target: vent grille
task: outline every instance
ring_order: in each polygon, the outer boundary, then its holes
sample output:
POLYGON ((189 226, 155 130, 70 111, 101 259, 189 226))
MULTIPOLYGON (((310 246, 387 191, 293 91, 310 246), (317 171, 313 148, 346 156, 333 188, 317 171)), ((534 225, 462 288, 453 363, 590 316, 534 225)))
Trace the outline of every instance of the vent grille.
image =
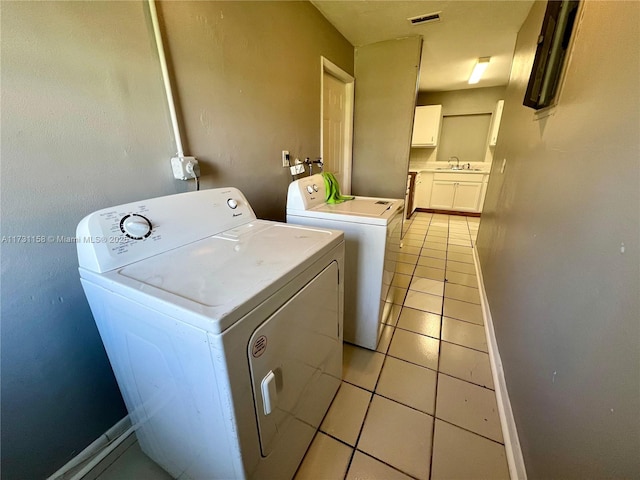
POLYGON ((426 14, 408 18, 408 21, 413 25, 420 25, 425 23, 429 23, 436 22, 440 21, 440 12, 433 12, 435 13, 426 14))

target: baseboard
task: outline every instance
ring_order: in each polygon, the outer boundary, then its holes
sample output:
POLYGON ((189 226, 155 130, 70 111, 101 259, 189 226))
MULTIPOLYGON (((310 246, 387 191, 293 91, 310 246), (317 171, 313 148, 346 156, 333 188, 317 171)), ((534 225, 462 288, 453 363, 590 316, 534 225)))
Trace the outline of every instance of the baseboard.
POLYGON ((481 217, 481 213, 477 212, 470 212, 454 211, 437 209, 425 208, 415 208, 414 212, 433 213, 438 214, 442 214, 458 216, 481 217))
POLYGON ((504 440, 508 466, 511 480, 527 480, 527 475, 514 417, 509 398, 504 373, 495 335, 492 318, 484 285, 482 273, 478 257, 477 248, 473 247, 473 256, 476 269, 482 309, 491 367, 500 419, 504 440))
POLYGON ((128 415, 127 415, 110 428, 82 451, 68 462, 56 472, 47 478, 47 480, 76 480, 81 479, 129 437, 136 430, 132 426, 128 415))

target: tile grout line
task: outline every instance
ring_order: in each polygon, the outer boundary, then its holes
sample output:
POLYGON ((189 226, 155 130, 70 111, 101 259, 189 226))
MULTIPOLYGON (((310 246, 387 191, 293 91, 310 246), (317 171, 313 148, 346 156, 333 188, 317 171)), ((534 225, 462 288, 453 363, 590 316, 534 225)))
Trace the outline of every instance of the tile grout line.
POLYGON ((414 480, 418 480, 417 478, 412 475, 376 457, 362 450, 355 448, 354 451, 357 451, 368 457, 377 461, 383 464, 396 471, 401 473, 414 480))
MULTIPOLYGON (((376 393, 380 378, 388 357, 397 358, 388 354, 392 342, 395 335, 400 316, 404 308, 404 303, 410 287, 407 287, 400 309, 395 325, 385 324, 393 329, 393 331, 387 347, 383 353, 384 357, 376 382, 371 393, 371 397, 364 417, 350 458, 348 467, 345 473, 345 480, 356 452, 360 452, 365 455, 385 465, 414 479, 414 477, 377 457, 373 456, 362 450, 358 450, 358 445, 370 410, 371 404, 376 393)), ((411 264, 413 267, 409 284, 410 285, 413 279, 415 269, 418 264, 411 264)), ((382 395, 378 395, 381 397, 407 407, 412 408, 382 395)), ((406 229, 408 231, 413 223, 413 218, 406 229)), ((408 233, 402 232, 402 239, 408 233)), ((416 409, 412 409, 422 413, 426 413, 416 409)), ((394 277, 398 272, 394 270, 394 277)), ((398 260, 398 263, 407 263, 398 260)), ((421 254, 418 251, 418 256, 421 254)), ((420 252, 422 247, 420 246, 420 252)))
POLYGON ((451 421, 443 419, 438 417, 438 421, 439 420, 452 426, 474 435, 490 441, 504 447, 505 445, 504 443, 497 441, 496 440, 466 428, 451 422, 451 421))
MULTIPOLYGON (((395 335, 395 326, 392 326, 393 330, 389 344, 383 354, 384 358, 376 379, 376 381, 371 392, 371 396, 356 439, 352 450, 344 477, 345 480, 351 467, 356 451, 358 451, 358 446, 373 400, 381 375, 383 369, 386 362, 388 351, 395 335)), ((398 317, 401 313, 403 305, 402 304, 398 317)), ((383 461, 376 457, 372 457, 379 461, 383 461)), ((376 350, 373 350, 374 352, 381 353, 376 350)))
MULTIPOLYGON (((436 382, 434 392, 433 417, 433 421, 431 435, 431 442, 429 460, 429 479, 431 479, 433 475, 433 461, 435 446, 435 431, 437 415, 437 404, 440 366, 441 356, 442 334, 444 311, 444 297, 446 286, 446 267, 448 252, 448 242, 449 228, 447 230, 447 250, 445 250, 445 276, 443 284, 443 291, 441 307, 439 339, 438 348, 438 357, 436 369, 436 382)), ((449 227, 449 222, 447 222, 448 226, 449 227)), ((425 242, 426 240, 426 234, 425 236, 425 242)))
MULTIPOLYGON (((379 396, 404 406, 420 413, 429 415, 433 418, 433 422, 431 436, 430 463, 429 466, 429 478, 433 477, 432 476, 433 458, 435 442, 435 424, 437 419, 462 430, 486 439, 496 444, 504 445, 497 441, 465 428, 438 417, 436 413, 437 399, 438 381, 440 373, 440 358, 442 342, 442 331, 444 320, 444 304, 445 296, 445 292, 441 295, 442 307, 440 315, 440 329, 439 338, 438 361, 435 373, 436 373, 436 382, 434 396, 434 414, 432 415, 393 399, 382 395, 377 395, 379 396)), ((373 400, 373 396, 377 394, 376 391, 381 375, 381 373, 386 363, 387 357, 396 358, 401 361, 404 361, 429 370, 433 371, 433 369, 399 358, 389 354, 390 346, 397 329, 399 328, 406 331, 431 338, 429 335, 424 335, 419 332, 414 332, 398 326, 399 318, 395 325, 388 325, 394 328, 388 347, 384 353, 385 357, 378 376, 367 410, 356 444, 349 463, 349 469, 356 450, 360 451, 364 454, 391 467, 398 471, 401 471, 381 460, 362 451, 357 449, 357 445, 359 441, 371 404, 373 400)), ((417 263, 413 265, 413 272, 410 279, 401 308, 400 315, 401 315, 403 309, 411 307, 405 307, 404 302, 409 291, 412 283, 415 278, 424 278, 422 277, 416 277, 415 270, 418 265, 417 263)), ((447 263, 449 252, 449 246, 455 244, 448 244, 449 236, 447 239, 445 254, 445 266, 444 271, 445 277, 443 282, 445 289, 448 282, 446 276, 447 268, 447 263)), ((485 386, 476 384, 463 379, 458 378, 454 376, 443 373, 446 377, 454 378, 489 391, 495 391, 485 386)), ((422 253, 431 224, 430 222, 427 230, 424 235, 422 244, 418 256, 418 260, 422 253)), ((464 345, 459 345, 452 342, 444 342, 455 345, 482 353, 487 353, 464 345)), ((455 320, 464 322, 473 325, 477 325, 477 324, 460 319, 452 318, 455 320)), ((474 302, 465 302, 464 300, 452 299, 472 304, 474 302)), ((475 287, 466 286, 470 289, 475 287)), ((470 237, 470 233, 466 234, 470 237)), ((394 272, 395 276, 398 272, 394 272)), ((450 232, 450 227, 447 231, 450 232)))
MULTIPOLYGON (((405 363, 432 371, 436 373, 440 373, 454 379, 468 383, 472 385, 480 387, 491 391, 495 391, 495 389, 490 388, 485 385, 481 385, 477 383, 472 382, 466 379, 458 377, 449 373, 441 372, 432 368, 423 365, 418 363, 413 362, 409 360, 389 354, 386 354, 386 356, 405 363)), ((354 383, 350 382, 344 379, 343 382, 366 391, 371 392, 363 387, 354 383)), ((444 342, 446 343, 458 346, 484 354, 488 353, 476 350, 461 345, 453 344, 450 342, 444 342)), ((403 403, 396 400, 393 400, 397 403, 404 405, 403 403)), ((433 337, 426 336, 431 339, 440 340, 433 337)), ((411 333, 417 333, 406 330, 402 329, 411 333)), ((405 405, 411 408, 409 405, 405 405)))
MULTIPOLYGON (((437 398, 439 378, 440 373, 446 376, 457 379, 495 393, 496 391, 485 386, 476 384, 463 379, 458 378, 440 371, 441 349, 439 348, 438 357, 436 386, 435 390, 434 421, 432 432, 432 439, 430 460, 429 473, 430 480, 433 474, 433 458, 435 442, 435 423, 436 419, 467 432, 485 439, 497 444, 504 446, 504 444, 495 440, 451 422, 437 417, 437 398)), ((440 330, 439 347, 442 345, 442 331, 444 320, 444 301, 446 297, 443 291, 442 302, 443 300, 443 309, 440 318, 440 330)), ((447 273, 447 263, 449 252, 449 246, 454 244, 450 244, 447 236, 447 248, 445 252, 445 277, 444 281, 445 287, 445 292, 448 281, 446 277, 447 273)), ((474 246, 475 239, 471 239, 471 233, 468 227, 468 220, 467 225, 468 233, 472 250, 474 246)), ((463 345, 458 346, 483 353, 488 353, 463 345)), ((465 320, 452 318, 455 320, 462 321, 470 324, 477 325, 477 324, 465 320)), ((453 299, 463 302, 473 304, 472 302, 466 302, 463 300, 453 299)), ((446 342, 455 345, 459 345, 452 342, 446 342)), ((412 276, 412 280, 415 274, 412 276)))
MULTIPOLYGON (((438 340, 438 361, 436 367, 436 383, 434 388, 433 421, 431 431, 431 437, 429 457, 429 480, 431 479, 432 473, 435 428, 436 416, 437 394, 437 390, 438 382, 437 378, 440 359, 440 338, 438 340)), ((420 252, 421 253, 425 243, 433 218, 431 215, 427 229, 424 236, 420 252)), ((411 286, 415 277, 415 267, 410 283, 411 286)), ((441 309, 443 308, 444 298, 444 289, 443 292, 441 309)), ((441 310, 440 320, 442 329, 442 312, 441 310)), ((446 249, 445 251, 445 268, 446 266, 446 249)), ((410 288, 406 289, 408 293, 410 288)), ((439 336, 441 338, 441 331, 439 336)))

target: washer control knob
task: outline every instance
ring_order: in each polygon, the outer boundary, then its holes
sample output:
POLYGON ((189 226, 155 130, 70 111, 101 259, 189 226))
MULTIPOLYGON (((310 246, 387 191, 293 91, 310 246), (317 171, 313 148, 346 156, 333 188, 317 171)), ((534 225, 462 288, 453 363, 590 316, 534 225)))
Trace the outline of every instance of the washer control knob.
POLYGON ((229 198, 227 201, 227 205, 232 209, 236 209, 238 206, 238 204, 236 200, 232 198, 229 198))
POLYGON ((318 186, 315 184, 313 184, 313 190, 316 192, 318 192, 318 186))
POLYGON ((151 222, 145 217, 139 214, 131 214, 123 217, 120 222, 120 230, 128 237, 136 240, 140 240, 146 238, 151 234, 152 228, 151 222))
POLYGON ((310 185, 309 184, 306 188, 306 189, 310 195, 311 194, 314 192, 314 188, 310 185))

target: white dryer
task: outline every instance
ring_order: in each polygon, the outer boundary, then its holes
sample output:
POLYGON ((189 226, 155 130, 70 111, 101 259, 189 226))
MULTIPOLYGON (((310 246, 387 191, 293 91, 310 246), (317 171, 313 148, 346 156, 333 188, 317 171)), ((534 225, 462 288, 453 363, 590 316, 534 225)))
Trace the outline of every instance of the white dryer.
POLYGON ((323 175, 317 174, 294 181, 289 185, 287 200, 287 223, 342 230, 345 235, 345 287, 344 340, 350 343, 374 350, 379 342, 383 324, 391 311, 392 304, 389 294, 399 251, 404 200, 390 199, 357 196, 353 199, 339 204, 326 204, 326 191, 323 175))
POLYGON ((257 220, 242 192, 230 187, 168 196, 100 210, 82 219, 76 232, 81 281, 143 452, 178 479, 292 478, 339 386, 342 368, 342 339, 344 240, 342 232, 257 220))

